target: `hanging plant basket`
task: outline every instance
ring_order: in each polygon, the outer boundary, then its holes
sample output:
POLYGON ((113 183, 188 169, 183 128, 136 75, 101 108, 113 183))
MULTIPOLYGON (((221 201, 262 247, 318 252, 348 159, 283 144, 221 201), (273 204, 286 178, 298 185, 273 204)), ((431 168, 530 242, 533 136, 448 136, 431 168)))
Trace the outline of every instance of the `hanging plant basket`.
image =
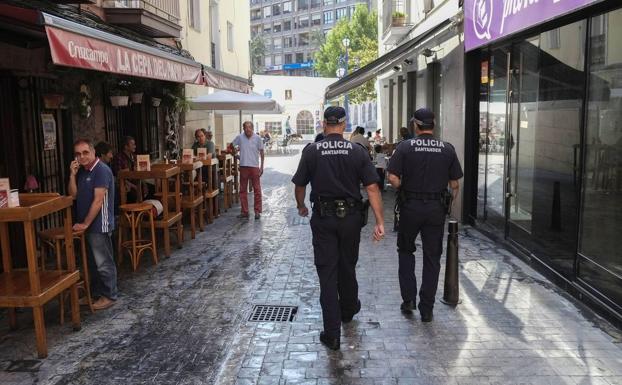
POLYGON ((151 98, 151 102, 153 107, 157 107, 156 108, 160 106, 161 100, 160 98, 152 97, 151 98))
POLYGON ((124 96, 110 96, 110 101, 112 106, 115 107, 123 107, 128 105, 129 101, 129 97, 126 95, 124 96))
POLYGON ((60 94, 47 94, 43 95, 43 102, 45 109, 58 109, 64 101, 64 96, 60 94))
POLYGON ((130 96, 130 97, 132 104, 141 104, 142 102, 143 96, 143 92, 138 92, 136 93, 132 93, 130 96))

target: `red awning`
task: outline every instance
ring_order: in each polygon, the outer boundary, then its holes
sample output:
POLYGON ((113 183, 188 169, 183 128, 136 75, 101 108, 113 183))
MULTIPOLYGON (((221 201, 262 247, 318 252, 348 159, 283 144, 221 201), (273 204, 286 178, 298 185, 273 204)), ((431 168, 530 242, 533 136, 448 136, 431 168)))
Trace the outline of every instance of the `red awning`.
POLYGON ((140 77, 176 82, 196 84, 205 84, 202 74, 202 68, 200 63, 167 52, 67 20, 43 13, 45 24, 45 28, 54 64, 140 77))

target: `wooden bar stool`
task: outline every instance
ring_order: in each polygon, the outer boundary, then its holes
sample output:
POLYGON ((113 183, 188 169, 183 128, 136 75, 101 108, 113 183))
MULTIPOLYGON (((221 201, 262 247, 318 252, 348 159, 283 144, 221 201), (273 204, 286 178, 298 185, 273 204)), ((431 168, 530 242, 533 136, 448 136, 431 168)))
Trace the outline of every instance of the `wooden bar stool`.
MULTIPOLYGON (((63 270, 62 264, 63 248, 63 243, 65 239, 64 227, 57 227, 48 229, 38 232, 38 235, 41 240, 43 246, 47 246, 54 252, 56 259, 56 270, 63 270)), ((86 296, 91 313, 94 313, 90 289, 90 279, 88 267, 88 258, 86 248, 85 231, 72 231, 73 240, 78 240, 80 243, 80 248, 82 265, 81 272, 81 280, 78 284, 78 289, 83 290, 86 296)), ((60 325, 64 324, 64 294, 59 295, 60 315, 60 325)), ((45 271, 45 248, 41 249, 41 271, 45 271)))
POLYGON ((121 265, 125 249, 130 255, 133 271, 136 271, 142 253, 147 250, 151 250, 154 264, 158 263, 153 212, 153 206, 148 203, 134 203, 130 204, 125 204, 118 206, 125 218, 125 222, 123 227, 128 227, 131 234, 131 239, 123 242, 123 229, 120 227, 118 239, 118 264, 121 265), (142 227, 141 225, 145 215, 149 216, 151 236, 151 240, 142 238, 142 227))
POLYGON ((182 164, 179 166, 181 169, 185 180, 183 184, 184 188, 184 191, 182 195, 181 206, 183 210, 188 210, 190 222, 191 238, 195 240, 196 228, 196 218, 198 218, 198 227, 199 231, 203 231, 204 223, 204 209, 203 204, 204 200, 203 191, 204 189, 201 169, 202 165, 202 161, 198 161, 188 164, 182 164), (196 181, 194 178, 194 174, 196 174, 196 181))

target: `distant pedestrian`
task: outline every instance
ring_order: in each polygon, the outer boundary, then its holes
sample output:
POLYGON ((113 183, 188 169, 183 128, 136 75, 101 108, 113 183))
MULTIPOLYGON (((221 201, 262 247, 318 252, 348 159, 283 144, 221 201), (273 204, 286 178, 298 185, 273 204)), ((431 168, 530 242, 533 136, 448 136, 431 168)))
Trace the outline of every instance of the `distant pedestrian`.
POLYGON ((357 143, 364 147, 368 152, 368 155, 371 148, 369 142, 366 137, 365 134, 365 130, 362 126, 357 126, 355 130, 356 134, 351 136, 351 141, 355 143, 357 143))
POLYGON ((69 194, 76 200, 76 213, 77 221, 73 227, 73 231, 85 231, 88 248, 88 256, 91 290, 93 297, 100 297, 93 304, 94 310, 102 310, 114 305, 117 298, 117 274, 116 267, 113 257, 113 249, 111 237, 115 226, 115 219, 113 210, 114 194, 114 179, 111 169, 103 164, 96 156, 94 147, 89 140, 77 140, 74 145, 75 160, 71 162, 68 189, 69 194))
POLYGON ((254 131, 253 123, 249 121, 243 122, 243 133, 240 134, 233 140, 232 145, 239 148, 240 158, 239 166, 240 172, 240 192, 241 212, 237 218, 249 219, 248 190, 248 182, 251 181, 254 195, 254 218, 259 220, 262 212, 262 196, 260 180, 264 170, 264 145, 262 140, 254 131))
POLYGON ((423 323, 433 321, 433 310, 438 283, 445 219, 448 208, 445 199, 448 185, 452 190, 453 198, 456 198, 459 190, 459 180, 463 175, 462 169, 454 148, 451 144, 434 138, 434 113, 425 107, 415 112, 414 121, 416 125, 416 139, 402 141, 397 147, 388 165, 389 181, 394 188, 400 189, 404 200, 401 204, 397 244, 399 259, 399 278, 402 300, 401 311, 411 313, 415 308, 417 286, 415 274, 415 240, 421 231, 423 250, 423 271, 421 288, 419 292, 420 301, 418 306, 423 323))
POLYGON ((362 200, 359 187, 361 182, 365 186, 375 217, 374 240, 381 240, 384 235, 384 223, 381 197, 377 184, 377 175, 365 149, 344 139, 343 134, 346 127, 346 113, 342 107, 328 107, 324 113, 325 139, 305 147, 297 170, 291 181, 295 184, 295 195, 299 216, 308 217, 308 209, 305 204, 306 184, 311 184, 311 199, 313 211, 310 223, 313 236, 314 259, 320 283, 320 301, 322 309, 324 330, 320 334, 320 341, 332 350, 340 349, 341 322, 350 322, 361 309, 355 270, 358 257, 361 228, 365 223, 368 207, 362 200))

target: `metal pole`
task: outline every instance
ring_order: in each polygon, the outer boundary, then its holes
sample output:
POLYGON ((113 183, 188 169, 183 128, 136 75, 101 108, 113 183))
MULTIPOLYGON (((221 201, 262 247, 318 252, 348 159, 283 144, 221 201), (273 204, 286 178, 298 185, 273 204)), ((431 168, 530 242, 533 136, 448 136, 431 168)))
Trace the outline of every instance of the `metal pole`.
POLYGON ((461 302, 459 299, 459 284, 458 265, 459 261, 458 250, 458 222, 452 219, 448 223, 447 253, 446 258, 446 266, 444 286, 444 294, 441 302, 450 306, 455 306, 461 302))
POLYGON ((242 110, 239 110, 239 133, 242 133, 242 110))
MULTIPOLYGON (((351 127, 349 109, 349 97, 348 92, 346 92, 344 98, 344 107, 346 114, 346 132, 350 132, 351 131, 351 127)), ((347 76, 348 72, 348 63, 349 59, 348 50, 348 44, 345 48, 345 70, 344 77, 347 76)))

